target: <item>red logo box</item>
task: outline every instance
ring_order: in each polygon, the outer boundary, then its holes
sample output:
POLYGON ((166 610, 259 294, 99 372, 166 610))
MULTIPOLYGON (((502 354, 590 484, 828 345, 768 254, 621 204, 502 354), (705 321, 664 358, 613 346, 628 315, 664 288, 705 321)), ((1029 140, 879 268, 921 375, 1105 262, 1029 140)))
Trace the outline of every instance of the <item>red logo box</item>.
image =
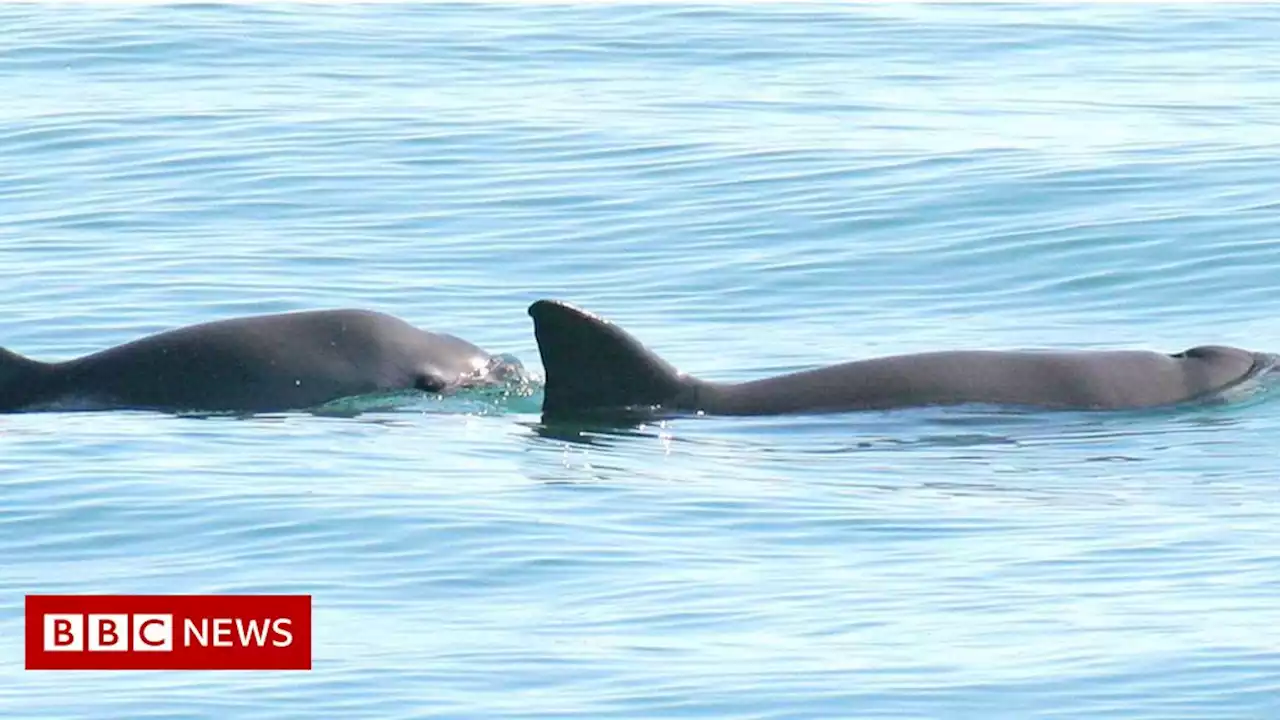
POLYGON ((311 670, 311 595, 27 595, 25 599, 25 661, 27 670, 311 670))

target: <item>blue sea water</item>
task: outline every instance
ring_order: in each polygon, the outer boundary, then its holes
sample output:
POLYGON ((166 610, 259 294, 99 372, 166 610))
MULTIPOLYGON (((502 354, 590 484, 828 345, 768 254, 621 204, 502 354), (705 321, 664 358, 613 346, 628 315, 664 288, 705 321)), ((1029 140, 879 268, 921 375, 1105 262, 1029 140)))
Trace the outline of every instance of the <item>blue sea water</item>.
MULTIPOLYGON (((683 370, 714 379, 743 379, 859 357, 945 348, 1181 348, 1214 342, 1280 352, 1276 291, 1280 275, 1280 9, 1256 6, 950 5, 462 5, 0 5, 0 345, 41 359, 69 358, 177 325, 248 313, 345 306, 376 308, 539 365, 526 305, 542 296, 569 300, 618 322, 683 370)), ((0 713, 7 718, 1017 718, 1268 719, 1280 716, 1280 400, 1266 390, 1230 403, 1137 414, 1030 413, 971 408, 775 418, 685 418, 619 432, 556 433, 540 425, 537 396, 489 404, 432 399, 344 418, 300 413, 212 420, 135 412, 7 415, 0 421, 0 713), (312 593, 316 620, 311 673, 40 673, 22 669, 22 602, 26 593, 214 593, 312 593)))

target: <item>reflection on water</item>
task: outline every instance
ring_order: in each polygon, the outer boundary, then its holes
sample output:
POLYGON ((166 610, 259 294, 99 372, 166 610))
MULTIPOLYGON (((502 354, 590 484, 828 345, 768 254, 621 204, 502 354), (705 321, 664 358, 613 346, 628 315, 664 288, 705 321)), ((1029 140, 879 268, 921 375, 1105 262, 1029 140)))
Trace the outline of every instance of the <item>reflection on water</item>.
POLYGON ((686 417, 543 422, 529 303, 559 297, 616 321, 683 370, 729 382, 860 358, 942 349, 1280 347, 1274 304, 1280 103, 1274 101, 1280 14, 1266 6, 671 5, 398 5, 0 6, 0 288, 0 345, 46 359, 72 358, 164 329, 222 317, 328 307, 370 307, 513 355, 534 382, 444 395, 412 393, 344 400, 311 412, 195 418, 144 412, 0 414, 0 638, 20 638, 26 592, 310 592, 315 599, 316 670, 302 675, 24 673, 14 644, 0 659, 0 712, 5 718, 102 717, 761 718, 1280 718, 1276 461, 1280 414, 1270 378, 1211 402, 1143 412, 1065 413, 974 407, 749 418, 686 417))

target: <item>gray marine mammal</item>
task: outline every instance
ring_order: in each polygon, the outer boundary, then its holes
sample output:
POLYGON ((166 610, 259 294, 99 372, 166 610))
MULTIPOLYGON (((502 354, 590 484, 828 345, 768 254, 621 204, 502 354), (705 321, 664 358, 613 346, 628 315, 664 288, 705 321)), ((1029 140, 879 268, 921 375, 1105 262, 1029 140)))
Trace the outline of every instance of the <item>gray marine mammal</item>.
POLYGON ((463 387, 500 383, 523 370, 515 359, 496 357, 459 337, 422 330, 396 317, 367 310, 344 309, 297 312, 226 319, 169 330, 66 362, 45 363, 0 348, 0 412, 52 409, 145 409, 166 411, 267 412, 312 408, 340 398, 401 390, 447 392, 463 387))
POLYGON ((976 403, 1063 409, 1131 409, 1168 405, 1213 395, 1268 370, 1276 356, 1223 346, 1200 346, 1171 355, 1148 351, 1008 351, 968 350, 935 352, 861 360, 741 383, 718 383, 701 380, 678 371, 617 325, 563 302, 540 299, 529 307, 545 372, 544 417, 615 411, 658 413, 700 412, 722 415, 750 415, 843 411, 976 403))

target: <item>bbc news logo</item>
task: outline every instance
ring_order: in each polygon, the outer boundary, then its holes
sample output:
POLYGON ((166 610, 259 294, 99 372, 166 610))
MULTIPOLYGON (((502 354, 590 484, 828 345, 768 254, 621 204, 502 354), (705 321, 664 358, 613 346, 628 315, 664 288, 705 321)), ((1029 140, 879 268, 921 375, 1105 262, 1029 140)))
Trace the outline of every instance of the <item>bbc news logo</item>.
POLYGON ((27 595, 25 606, 25 650, 27 670, 311 670, 311 596, 299 595, 27 595))

